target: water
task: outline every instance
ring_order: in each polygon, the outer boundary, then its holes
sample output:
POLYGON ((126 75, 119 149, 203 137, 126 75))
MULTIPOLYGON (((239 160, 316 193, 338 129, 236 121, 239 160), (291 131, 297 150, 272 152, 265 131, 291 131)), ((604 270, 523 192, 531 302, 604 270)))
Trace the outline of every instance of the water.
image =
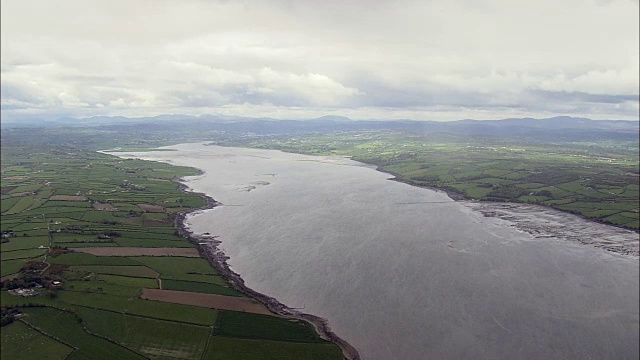
POLYGON ((288 305, 328 319, 333 330, 358 349, 364 359, 637 359, 639 355, 639 270, 637 257, 616 254, 592 246, 553 238, 535 238, 510 226, 503 220, 488 218, 441 193, 388 180, 390 176, 345 158, 315 157, 264 150, 214 147, 197 144, 176 145, 177 152, 138 153, 139 157, 201 168, 207 174, 189 179, 187 185, 220 201, 224 205, 187 218, 193 231, 218 235, 233 270, 241 274, 249 287, 276 298, 288 305))

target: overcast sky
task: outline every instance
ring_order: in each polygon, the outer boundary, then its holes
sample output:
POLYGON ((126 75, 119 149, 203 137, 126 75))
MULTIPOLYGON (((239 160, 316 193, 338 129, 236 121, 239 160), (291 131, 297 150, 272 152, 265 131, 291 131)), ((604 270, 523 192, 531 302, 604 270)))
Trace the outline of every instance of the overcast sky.
POLYGON ((208 113, 285 118, 308 118, 330 114, 361 118, 403 118, 445 120, 469 118, 492 119, 519 116, 547 117, 557 115, 587 116, 596 119, 639 119, 639 0, 451 0, 397 1, 374 0, 150 1, 57 1, 1 0, 1 109, 4 122, 26 116, 41 117, 112 115, 141 116, 175 113, 196 115, 208 113))

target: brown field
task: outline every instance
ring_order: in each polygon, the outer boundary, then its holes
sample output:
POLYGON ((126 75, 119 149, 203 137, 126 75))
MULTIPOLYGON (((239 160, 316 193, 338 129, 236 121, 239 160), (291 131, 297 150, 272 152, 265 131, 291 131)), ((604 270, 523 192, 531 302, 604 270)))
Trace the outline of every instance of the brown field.
POLYGON ((148 289, 144 288, 141 297, 143 299, 182 304, 225 310, 238 311, 260 314, 277 316, 269 311, 264 305, 252 299, 247 298, 237 297, 181 291, 153 289, 148 289))
POLYGON ((7 177, 1 178, 4 180, 20 180, 30 178, 27 176, 9 176, 11 177, 7 177))
POLYGON ((144 221, 143 219, 143 226, 147 227, 162 226, 167 226, 165 225, 172 223, 168 221, 164 221, 150 220, 145 219, 144 221))
POLYGON ((3 194, 7 194, 11 191, 17 188, 17 186, 5 186, 0 188, 0 192, 3 194))
POLYGON ((97 256, 168 256, 191 257, 201 257, 196 248, 154 248, 132 247, 82 247, 80 248, 69 248, 77 252, 88 253, 97 256))
POLYGON ((49 200, 58 201, 84 201, 88 200, 88 198, 84 196, 64 195, 54 195, 49 198, 49 200))
POLYGON ((166 179, 152 178, 148 178, 146 179, 150 181, 165 182, 171 182, 171 180, 166 179))
POLYGON ((92 205, 93 208, 97 210, 115 211, 119 210, 111 204, 109 203, 104 203, 94 202, 92 205))
POLYGON ((165 208, 162 206, 150 204, 137 204, 137 206, 141 208, 144 212, 156 213, 160 213, 165 212, 165 208))
POLYGON ((19 278, 21 275, 20 273, 16 273, 16 274, 7 275, 3 277, 0 278, 0 281, 4 282, 19 278))
POLYGON ((31 195, 35 193, 33 192, 18 192, 20 193, 15 193, 9 194, 13 197, 19 197, 27 195, 31 195))

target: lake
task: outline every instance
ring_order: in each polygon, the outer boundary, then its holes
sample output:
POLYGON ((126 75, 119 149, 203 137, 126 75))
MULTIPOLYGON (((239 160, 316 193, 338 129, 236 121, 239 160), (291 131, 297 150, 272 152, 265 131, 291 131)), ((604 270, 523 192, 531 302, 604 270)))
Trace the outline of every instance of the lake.
MULTIPOLYGON (((201 144, 184 144, 170 147, 179 151, 116 154, 120 156, 132 156, 202 169, 206 174, 185 179, 188 187, 217 199, 222 205, 187 217, 191 230, 217 236, 233 270, 241 274, 247 286, 280 300, 284 304, 327 319, 333 331, 357 348, 364 359, 637 359, 639 355, 639 258, 560 238, 531 236, 499 218, 487 217, 461 202, 453 201, 444 193, 388 180, 392 177, 360 163, 341 157, 316 157, 269 150, 218 147, 201 144)), ((591 223, 582 219, 587 230, 591 223)))

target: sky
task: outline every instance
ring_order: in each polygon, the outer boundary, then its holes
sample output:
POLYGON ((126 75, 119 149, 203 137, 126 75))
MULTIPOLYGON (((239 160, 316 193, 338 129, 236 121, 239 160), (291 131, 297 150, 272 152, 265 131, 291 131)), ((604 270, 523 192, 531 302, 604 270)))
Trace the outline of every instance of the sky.
POLYGON ((2 122, 33 118, 109 116, 150 116, 162 114, 210 114, 301 119, 329 115, 347 116, 356 119, 410 119, 424 120, 495 119, 513 117, 546 117, 564 115, 604 119, 639 120, 639 0, 405 0, 275 0, 269 1, 155 0, 61 1, 1 0, 1 112, 2 122))

